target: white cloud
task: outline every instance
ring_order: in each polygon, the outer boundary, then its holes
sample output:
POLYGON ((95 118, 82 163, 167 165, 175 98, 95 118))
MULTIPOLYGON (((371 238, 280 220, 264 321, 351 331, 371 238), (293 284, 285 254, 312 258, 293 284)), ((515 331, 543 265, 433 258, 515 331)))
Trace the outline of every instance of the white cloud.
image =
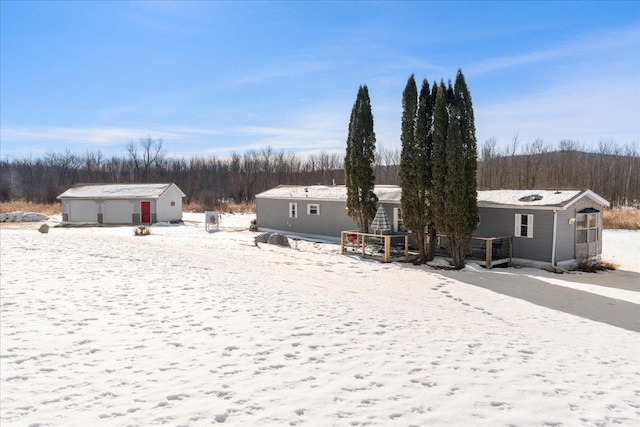
MULTIPOLYGON (((494 72, 502 69, 547 61, 557 59, 573 60, 585 57, 595 57, 596 52, 603 52, 608 57, 622 55, 629 50, 635 53, 637 60, 638 42, 640 38, 640 27, 632 27, 626 29, 593 34, 583 39, 560 44, 536 51, 527 52, 515 55, 491 58, 466 65, 464 68, 467 75, 474 75, 494 72)), ((601 62, 605 58, 600 57, 601 62)))
POLYGON ((563 139, 576 139, 589 146, 594 146, 601 140, 612 140, 619 144, 640 142, 640 91, 639 78, 630 76, 612 81, 603 77, 597 78, 591 75, 587 75, 572 82, 562 81, 538 93, 526 93, 508 100, 499 100, 484 104, 475 105, 477 135, 480 142, 495 136, 500 144, 508 144, 516 131, 522 141, 526 143, 541 137, 546 143, 555 144, 563 139))
POLYGON ((150 136, 155 139, 163 139, 175 137, 176 133, 149 129, 108 127, 82 127, 78 128, 68 127, 24 127, 22 128, 4 128, 0 130, 3 140, 14 143, 34 141, 35 140, 43 142, 48 141, 59 141, 74 144, 79 144, 103 146, 123 145, 130 141, 150 136))

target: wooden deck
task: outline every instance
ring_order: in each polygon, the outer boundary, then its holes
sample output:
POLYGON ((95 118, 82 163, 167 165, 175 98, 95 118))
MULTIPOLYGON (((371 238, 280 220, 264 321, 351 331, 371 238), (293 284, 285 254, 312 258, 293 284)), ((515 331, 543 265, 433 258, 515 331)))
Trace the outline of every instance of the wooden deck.
MULTIPOLYGON (((410 257, 418 253, 414 250, 410 250, 410 242, 411 234, 407 233, 388 235, 373 234, 354 231, 342 231, 340 240, 341 254, 357 253, 364 257, 377 259, 386 263, 393 261, 409 261, 410 257)), ((472 261, 487 268, 504 264, 510 265, 512 258, 512 236, 502 236, 489 238, 471 237, 469 251, 466 257, 466 261, 472 261)), ((439 234, 436 246, 436 256, 451 259, 447 246, 447 237, 439 234)))

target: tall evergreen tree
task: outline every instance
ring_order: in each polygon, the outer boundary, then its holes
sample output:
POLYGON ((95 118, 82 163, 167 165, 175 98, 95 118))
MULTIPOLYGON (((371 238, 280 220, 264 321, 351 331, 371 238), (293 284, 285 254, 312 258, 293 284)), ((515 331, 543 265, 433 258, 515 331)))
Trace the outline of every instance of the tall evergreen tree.
POLYGON ((407 83, 403 96, 402 131, 401 135, 402 147, 400 169, 400 183, 402 190, 401 206, 404 224, 414 233, 419 251, 419 262, 423 263, 433 258, 433 251, 427 251, 425 246, 425 231, 429 223, 430 216, 429 211, 428 196, 431 180, 431 118, 432 112, 429 86, 425 79, 418 98, 415 80, 412 74, 407 83))
POLYGON ((436 93, 433 115, 433 150, 432 161, 433 165, 432 170, 433 171, 430 198, 430 204, 433 217, 435 221, 436 228, 440 233, 442 225, 441 219, 446 215, 444 210, 445 202, 445 186, 447 170, 446 155, 447 132, 449 124, 448 110, 446 96, 447 88, 441 80, 436 93))
POLYGON ((431 94, 436 92, 430 91, 428 81, 424 78, 419 98, 418 116, 416 127, 416 141, 420 151, 422 178, 422 185, 425 190, 425 200, 426 208, 425 215, 427 219, 427 224, 429 232, 429 237, 426 255, 426 261, 432 261, 435 255, 436 241, 437 234, 435 226, 433 214, 429 200, 433 185, 433 115, 435 99, 431 94))
POLYGON ((447 132, 445 151, 446 172, 443 186, 444 206, 442 217, 438 218, 439 222, 438 230, 443 234, 447 235, 449 248, 455 268, 460 269, 464 267, 464 260, 469 241, 470 234, 468 224, 467 178, 465 174, 465 160, 460 118, 456 107, 454 103, 450 108, 449 126, 447 132))
POLYGON ((477 150, 473 109, 470 95, 461 71, 459 69, 454 88, 450 82, 446 89, 442 81, 438 90, 434 115, 434 184, 432 201, 438 231, 448 237, 449 249, 456 269, 464 268, 464 261, 471 236, 477 225, 477 217, 478 213, 476 188, 477 150), (446 123, 446 134, 442 133, 446 123))
POLYGON ((348 133, 346 153, 344 165, 345 169, 345 181, 347 189, 347 214, 357 222, 361 232, 368 232, 369 223, 376 214, 377 197, 374 193, 375 178, 372 165, 374 161, 376 139, 373 126, 373 118, 367 85, 359 87, 357 97, 352 109, 348 133))
POLYGON ((460 119, 461 132, 463 151, 465 162, 466 190, 466 197, 468 202, 468 206, 466 210, 468 214, 467 223, 467 229, 471 234, 477 226, 478 211, 477 202, 477 142, 475 132, 475 121, 471 97, 462 72, 459 68, 454 85, 454 100, 460 119))

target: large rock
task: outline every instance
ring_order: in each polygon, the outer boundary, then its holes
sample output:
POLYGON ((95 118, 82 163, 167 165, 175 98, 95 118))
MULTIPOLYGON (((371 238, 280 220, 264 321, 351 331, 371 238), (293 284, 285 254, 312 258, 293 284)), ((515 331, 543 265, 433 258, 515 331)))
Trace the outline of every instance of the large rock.
POLYGON ((272 234, 268 239, 267 243, 269 244, 287 247, 290 247, 290 245, 287 237, 281 234, 272 234))
POLYGON ((266 233, 259 234, 258 236, 255 236, 254 240, 256 244, 261 243, 268 243, 269 238, 273 233, 266 232, 266 233))
POLYGON ((38 229, 39 232, 44 234, 48 233, 49 229, 49 226, 46 224, 42 224, 38 229))

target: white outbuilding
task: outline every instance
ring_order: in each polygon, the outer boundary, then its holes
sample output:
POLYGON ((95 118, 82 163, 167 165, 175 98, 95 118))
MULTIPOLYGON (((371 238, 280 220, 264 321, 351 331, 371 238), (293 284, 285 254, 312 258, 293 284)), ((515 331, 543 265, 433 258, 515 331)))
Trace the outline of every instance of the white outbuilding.
POLYGON ((182 220, 182 199, 186 195, 173 183, 145 183, 143 184, 80 184, 69 189, 56 198, 61 200, 63 221, 77 223, 132 224, 149 224, 159 222, 174 222, 182 220))

